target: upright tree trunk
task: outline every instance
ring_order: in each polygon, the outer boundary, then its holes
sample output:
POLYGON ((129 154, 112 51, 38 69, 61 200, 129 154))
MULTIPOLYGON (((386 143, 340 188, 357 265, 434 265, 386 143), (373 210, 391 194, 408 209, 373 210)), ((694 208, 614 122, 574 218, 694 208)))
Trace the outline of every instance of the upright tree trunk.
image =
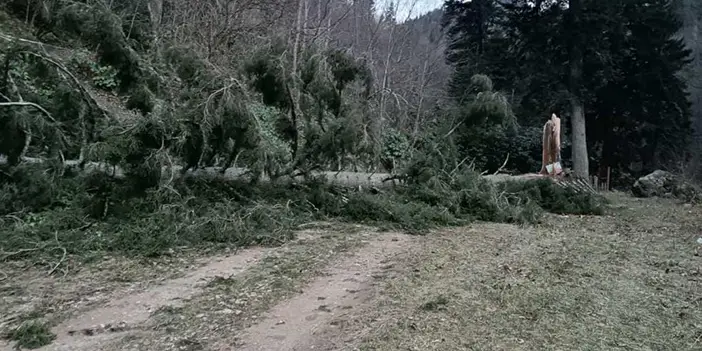
MULTIPOLYGON (((379 112, 376 129, 379 136, 382 135, 382 131, 385 124, 385 105, 387 100, 386 93, 388 87, 389 81, 389 72, 394 45, 394 39, 395 25, 392 25, 389 35, 389 45, 387 54, 384 63, 381 87, 379 107, 379 112)), ((381 139, 377 139, 378 141, 381 139)))
POLYGON ((160 24, 161 24, 163 8, 163 0, 148 0, 147 7, 149 12, 150 20, 152 28, 152 32, 157 40, 158 37, 160 24))
POLYGON ((162 20, 163 12, 163 0, 149 0, 147 4, 147 8, 149 12, 150 19, 151 25, 151 29, 153 37, 153 47, 158 57, 159 52, 160 30, 162 20))
POLYGON ((582 37, 581 19, 582 13, 582 4, 581 0, 570 0, 570 26, 569 31, 571 34, 569 72, 569 82, 571 113, 572 150, 573 170, 576 176, 588 179, 589 173, 589 164, 586 137, 586 125, 582 95, 581 91, 582 85, 583 56, 582 49, 583 42, 582 37))
POLYGON ((352 46, 352 50, 354 53, 359 50, 360 40, 360 23, 359 16, 360 18, 359 4, 357 0, 354 0, 352 3, 353 8, 354 28, 354 34, 353 32, 354 37, 352 46))
POLYGON ((297 16, 295 26, 294 39, 293 43, 292 74, 295 75, 297 74, 298 61, 299 57, 300 43, 302 34, 303 18, 304 9, 306 6, 306 0, 298 0, 297 16))
MULTIPOLYGON (((296 48, 297 46, 296 58, 295 71, 293 72, 298 82, 297 77, 299 76, 298 69, 300 58, 300 54, 306 46, 307 34, 308 19, 309 13, 309 0, 302 1, 304 10, 301 22, 298 23, 298 36, 296 39, 296 48)), ((299 106, 301 99, 302 94, 300 85, 296 83, 295 86, 295 105, 299 106)), ((298 112, 298 116, 301 115, 301 111, 298 112)))
POLYGON ((301 96, 301 88, 299 84, 299 75, 298 68, 300 60, 301 51, 304 39, 302 38, 304 26, 306 25, 308 12, 309 8, 308 4, 308 0, 298 0, 297 17, 295 23, 294 41, 293 42, 292 64, 290 76, 292 79, 286 87, 288 97, 290 104, 290 116, 289 120, 295 131, 292 144, 292 157, 294 161, 297 157, 298 145, 298 127, 299 119, 302 114, 299 104, 301 96))

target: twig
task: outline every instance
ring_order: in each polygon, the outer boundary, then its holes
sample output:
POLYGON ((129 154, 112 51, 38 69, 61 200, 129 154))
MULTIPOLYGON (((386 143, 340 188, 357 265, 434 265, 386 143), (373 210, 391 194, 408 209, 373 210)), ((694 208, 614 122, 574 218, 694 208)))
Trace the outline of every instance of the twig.
POLYGON ((64 66, 60 63, 45 55, 36 53, 31 51, 21 51, 23 52, 41 59, 53 65, 58 69, 70 77, 73 82, 79 89, 84 98, 88 104, 98 109, 107 120, 111 119, 108 112, 99 105, 89 92, 71 72, 64 66))
POLYGON ((48 275, 52 275, 56 270, 64 261, 66 257, 67 253, 67 250, 63 247, 61 245, 58 239, 58 231, 55 231, 55 235, 54 236, 57 247, 54 249, 61 249, 63 252, 62 258, 49 270, 48 275))
POLYGON ((23 220, 19 218, 19 217, 12 214, 8 214, 2 217, 4 218, 2 219, 7 218, 15 220, 16 223, 23 223, 23 220))
POLYGON ((448 137, 456 131, 463 123, 464 122, 460 122, 450 130, 444 136, 444 138, 448 137))
POLYGON ((453 176, 458 170, 465 162, 470 157, 465 157, 463 160, 458 163, 454 169, 450 172, 450 176, 453 177, 453 176))
POLYGON ((174 171, 175 167, 174 168, 175 165, 173 161, 168 152, 165 153, 167 159, 170 171, 170 176, 168 181, 166 184, 169 188, 173 181, 175 177, 175 173, 177 173, 174 171))
POLYGON ((8 278, 8 274, 1 270, 0 271, 0 275, 1 273, 2 277, 0 277, 0 281, 3 281, 8 278))
POLYGON ((117 133, 115 134, 118 135, 123 135, 129 133, 139 127, 141 126, 137 123, 135 123, 127 128, 124 129, 124 130, 117 133))
POLYGON ((36 103, 24 101, 20 101, 16 102, 0 102, 0 107, 21 106, 28 106, 33 107, 43 113, 48 118, 53 122, 58 124, 58 123, 48 111, 36 103))
POLYGON ((401 175, 395 175, 382 179, 382 181, 383 183, 388 181, 399 180, 401 181, 404 180, 405 176, 401 175))
POLYGON ((60 248, 63 252, 62 258, 56 263, 48 273, 48 275, 52 275, 56 270, 64 261, 67 255, 67 250, 64 248, 62 247, 60 248))
POLYGON ((94 225, 95 225, 95 222, 89 222, 85 224, 77 229, 79 231, 83 231, 89 228, 94 225))
POLYGON ((6 255, 0 259, 0 261, 4 261, 9 258, 13 256, 18 255, 24 253, 30 252, 37 251, 41 249, 40 247, 34 247, 36 248, 26 249, 22 249, 12 252, 4 254, 6 255))
POLYGON ((503 170, 507 163, 509 159, 510 154, 508 152, 505 160, 503 164, 497 169, 493 175, 497 175, 499 172, 503 170))

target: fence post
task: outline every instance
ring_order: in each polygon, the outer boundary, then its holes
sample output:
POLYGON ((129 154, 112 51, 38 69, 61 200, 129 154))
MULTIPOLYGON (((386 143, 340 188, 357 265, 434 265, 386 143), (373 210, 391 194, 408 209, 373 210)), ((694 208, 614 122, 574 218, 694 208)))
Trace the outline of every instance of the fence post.
POLYGON ((611 169, 608 165, 607 170, 607 179, 606 184, 607 188, 606 191, 609 191, 610 189, 610 181, 611 169))
POLYGON ((600 190, 599 184, 598 181, 598 177, 595 175, 593 175, 592 178, 592 183, 594 188, 598 191, 600 190))

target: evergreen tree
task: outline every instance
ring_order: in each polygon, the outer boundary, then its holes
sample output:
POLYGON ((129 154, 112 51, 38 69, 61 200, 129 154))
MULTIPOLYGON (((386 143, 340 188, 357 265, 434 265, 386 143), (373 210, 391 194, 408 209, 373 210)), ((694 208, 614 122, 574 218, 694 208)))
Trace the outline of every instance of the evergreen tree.
POLYGON ((476 74, 488 74, 498 85, 503 82, 492 74, 498 66, 491 64, 499 60, 493 60, 503 53, 506 48, 500 38, 504 37, 501 28, 502 13, 500 4, 493 0, 477 0, 466 2, 459 0, 446 0, 444 6, 444 15, 441 23, 447 35, 448 43, 446 51, 447 62, 456 70, 449 85, 449 92, 453 97, 461 99, 471 95, 466 89, 471 85, 471 78, 476 74))
POLYGON ((595 116, 596 126, 590 131, 602 141, 602 166, 621 165, 627 168, 631 162, 635 167, 624 171, 647 172, 671 162, 681 161, 690 140, 691 132, 691 109, 685 84, 679 74, 691 60, 691 52, 677 35, 682 28, 682 24, 675 14, 672 0, 650 0, 645 6, 629 1, 619 1, 621 5, 617 8, 621 19, 621 25, 610 29, 608 36, 613 43, 610 55, 616 68, 615 77, 597 93, 598 110, 595 116))

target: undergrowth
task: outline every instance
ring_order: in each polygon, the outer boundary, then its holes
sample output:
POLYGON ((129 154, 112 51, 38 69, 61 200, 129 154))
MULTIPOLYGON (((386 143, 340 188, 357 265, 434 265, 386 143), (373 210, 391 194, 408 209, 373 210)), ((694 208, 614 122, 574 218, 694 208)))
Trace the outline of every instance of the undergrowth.
POLYGON ((52 332, 47 324, 36 320, 29 320, 31 321, 26 321, 14 330, 7 332, 4 338, 8 340, 15 341, 17 348, 36 349, 49 344, 55 339, 56 335, 52 332))
POLYGON ((66 174, 60 177, 30 164, 2 171, 0 179, 0 261, 26 258, 47 259, 47 255, 59 260, 67 255, 88 258, 110 253, 146 257, 158 256, 180 247, 198 247, 206 245, 276 245, 292 238, 293 230, 300 224, 316 220, 334 220, 358 222, 422 233, 431 228, 464 224, 474 220, 516 223, 536 223, 544 211, 560 213, 602 214, 603 199, 592 195, 580 195, 545 182, 512 183, 496 186, 482 179, 477 173, 469 172, 459 175, 452 182, 436 181, 377 191, 355 191, 330 185, 323 179, 312 179, 299 183, 252 183, 243 181, 206 180, 190 177, 177 180, 171 185, 144 191, 124 180, 116 180, 100 173, 82 176, 66 174))

